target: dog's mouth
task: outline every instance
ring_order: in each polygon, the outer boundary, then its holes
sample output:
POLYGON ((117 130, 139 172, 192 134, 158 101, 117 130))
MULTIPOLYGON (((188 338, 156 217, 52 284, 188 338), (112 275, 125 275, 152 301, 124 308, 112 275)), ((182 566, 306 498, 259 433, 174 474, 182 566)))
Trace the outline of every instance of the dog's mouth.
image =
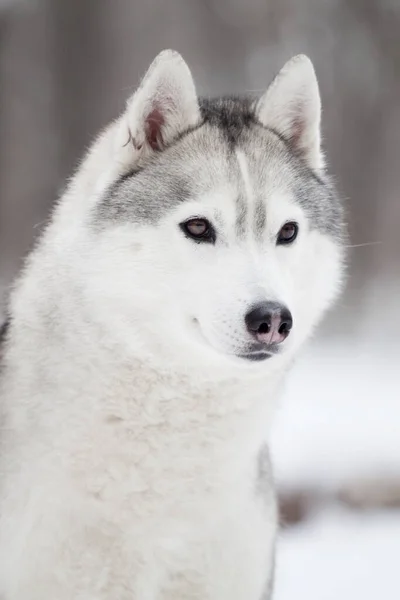
POLYGON ((261 362, 270 358, 280 353, 280 345, 273 343, 269 344, 257 342, 250 345, 245 349, 248 351, 235 355, 242 359, 254 362, 261 362))
POLYGON ((197 332, 200 336, 200 339, 208 345, 210 345, 216 350, 223 355, 249 362, 262 362, 270 358, 279 353, 279 349, 277 344, 273 344, 253 343, 246 346, 239 352, 226 353, 220 348, 216 348, 214 344, 210 341, 203 331, 198 320, 194 318, 192 321, 195 326, 197 332))
POLYGON ((256 362, 260 362, 270 358, 273 356, 273 353, 265 351, 261 351, 263 352, 251 352, 246 354, 242 354, 236 355, 239 358, 250 361, 256 362))

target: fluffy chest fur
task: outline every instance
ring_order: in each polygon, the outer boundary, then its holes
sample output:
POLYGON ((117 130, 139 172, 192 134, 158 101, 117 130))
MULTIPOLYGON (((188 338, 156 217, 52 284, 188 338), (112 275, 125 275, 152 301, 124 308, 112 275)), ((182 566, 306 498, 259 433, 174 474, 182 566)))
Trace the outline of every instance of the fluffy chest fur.
POLYGON ((97 350, 96 371, 94 378, 86 366, 89 351, 78 347, 54 354, 48 335, 46 347, 31 357, 30 364, 36 366, 28 371, 16 366, 12 379, 8 380, 9 366, 4 377, 4 417, 9 437, 5 436, 21 457, 21 469, 24 469, 24 457, 35 454, 39 463, 54 471, 55 479, 61 465, 63 474, 75 480, 76 491, 111 504, 132 506, 133 496, 139 492, 160 497, 164 508, 169 500, 172 505, 202 496, 202 500, 231 488, 245 476, 254 485, 257 455, 267 435, 273 409, 272 397, 282 376, 243 381, 238 377, 216 383, 193 378, 188 374, 161 373, 141 362, 126 364, 120 359, 103 357, 101 362, 97 350))
MULTIPOLYGON (((94 381, 84 369, 75 368, 75 379, 69 379, 70 368, 64 375, 59 354, 56 359, 47 344, 47 351, 37 352, 38 368, 45 356, 47 370, 58 363, 56 387, 44 377, 20 371, 17 379, 25 384, 16 387, 4 376, 5 426, 1 466, 3 477, 1 501, 4 518, 0 523, 0 552, 6 543, 8 551, 0 571, 0 588, 11 598, 24 598, 33 580, 38 591, 32 598, 47 597, 56 589, 58 598, 80 597, 98 599, 138 597, 146 598, 155 585, 162 598, 197 598, 200 590, 204 597, 217 598, 217 593, 232 595, 235 587, 240 600, 252 585, 261 592, 269 578, 267 555, 271 552, 276 528, 276 517, 270 471, 260 468, 260 459, 270 419, 272 390, 279 380, 272 380, 267 402, 259 381, 224 380, 218 383, 193 381, 188 374, 160 373, 140 363, 121 366, 122 361, 109 358, 107 376, 102 369, 94 381), (252 583, 245 578, 235 583, 234 563, 241 560, 248 543, 247 555, 263 561, 262 569, 255 562, 257 577, 252 583), (214 571, 218 565, 233 574, 224 584, 214 571), (26 574, 15 583, 12 579, 16 567, 26 574), (110 377, 113 365, 118 364, 114 377, 110 377), (256 527, 264 533, 254 536, 256 527)), ((76 364, 86 363, 76 347, 76 364)))

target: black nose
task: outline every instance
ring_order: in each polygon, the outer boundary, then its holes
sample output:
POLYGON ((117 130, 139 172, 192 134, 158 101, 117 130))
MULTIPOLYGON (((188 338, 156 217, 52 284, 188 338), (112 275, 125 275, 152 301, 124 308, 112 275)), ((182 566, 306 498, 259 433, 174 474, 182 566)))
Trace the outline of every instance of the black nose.
POLYGON ((284 341, 289 334, 293 324, 292 316, 290 312, 285 306, 272 302, 263 302, 252 308, 245 317, 246 326, 248 330, 259 342, 267 344, 278 344, 284 341))

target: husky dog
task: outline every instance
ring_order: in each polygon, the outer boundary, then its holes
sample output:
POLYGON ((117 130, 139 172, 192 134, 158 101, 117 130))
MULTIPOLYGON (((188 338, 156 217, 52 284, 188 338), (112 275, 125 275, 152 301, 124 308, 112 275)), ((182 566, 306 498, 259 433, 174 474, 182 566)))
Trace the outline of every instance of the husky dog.
POLYGON ((339 291, 343 262, 341 205, 326 173, 320 147, 320 97, 312 63, 303 55, 289 61, 261 98, 198 99, 190 70, 177 52, 164 51, 156 58, 123 114, 97 138, 55 209, 50 222, 15 285, 10 304, 10 323, 5 336, 1 377, 0 600, 259 600, 271 597, 277 517, 268 452, 269 429, 282 384, 295 355, 339 291))

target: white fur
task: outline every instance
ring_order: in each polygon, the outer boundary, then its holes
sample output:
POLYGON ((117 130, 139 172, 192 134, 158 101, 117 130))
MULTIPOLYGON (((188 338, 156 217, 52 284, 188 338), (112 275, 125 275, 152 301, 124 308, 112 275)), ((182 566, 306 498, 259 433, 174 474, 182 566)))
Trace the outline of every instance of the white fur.
MULTIPOLYGON (((274 406, 291 360, 337 292, 340 269, 340 251, 326 235, 309 230, 302 210, 285 193, 271 193, 267 238, 257 247, 250 238, 236 247, 232 229, 226 231, 227 243, 218 250, 190 244, 176 227, 180 221, 198 213, 212 217, 222 212, 227 223, 233 220, 230 182, 170 211, 157 226, 120 225, 98 234, 89 229, 90 213, 107 185, 144 158, 143 120, 154 98, 168 89, 171 112, 164 135, 173 136, 197 122, 198 108, 187 67, 176 54, 163 54, 122 116, 99 137, 60 203, 40 245, 30 257, 12 297, 13 326, 7 347, 1 391, 3 416, 0 507, 0 600, 260 600, 272 569, 277 518, 273 497, 257 492, 258 454, 267 439, 274 406), (265 296, 287 303, 293 313, 297 327, 287 342, 287 350, 264 365, 248 363, 233 356, 246 335, 242 317, 248 305, 265 296), (289 218, 298 220, 304 232, 294 253, 272 244, 278 229, 289 218), (125 145, 129 130, 143 146, 125 145), (324 264, 324 272, 309 267, 324 264), (211 293, 201 293, 206 284, 211 293)), ((248 197, 254 193, 245 155, 237 155, 248 197)))

